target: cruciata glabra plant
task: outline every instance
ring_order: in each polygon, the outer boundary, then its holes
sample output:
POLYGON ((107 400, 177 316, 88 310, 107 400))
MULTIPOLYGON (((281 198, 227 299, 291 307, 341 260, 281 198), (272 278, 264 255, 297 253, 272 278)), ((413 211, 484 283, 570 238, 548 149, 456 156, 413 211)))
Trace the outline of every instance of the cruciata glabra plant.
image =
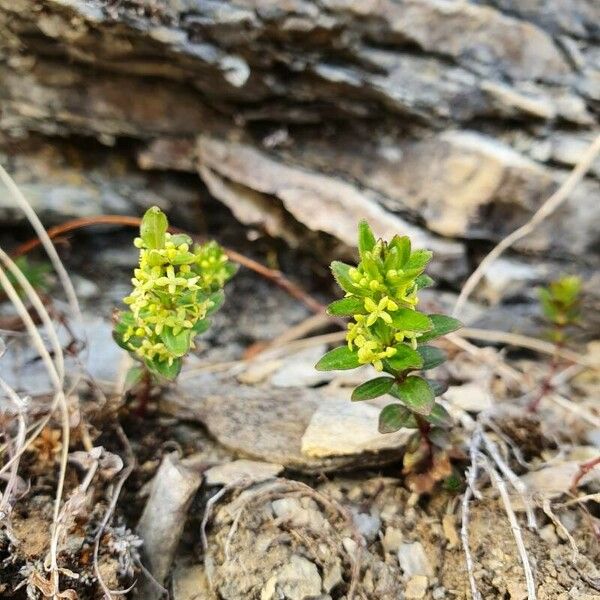
POLYGON ((377 240, 367 222, 361 221, 358 231, 359 264, 355 267, 336 261, 330 265, 335 279, 345 293, 345 297, 330 304, 327 313, 337 317, 351 317, 346 336, 346 344, 327 352, 316 365, 317 370, 347 370, 370 364, 382 374, 356 387, 352 394, 352 401, 365 401, 389 394, 395 401, 382 408, 379 419, 379 432, 390 433, 405 428, 417 430, 408 441, 403 463, 405 474, 414 476, 415 487, 428 488, 428 483, 423 484, 423 476, 434 483, 452 473, 446 450, 450 447, 446 431, 451 423, 450 415, 436 399, 444 390, 444 386, 423 376, 421 372, 437 367, 445 361, 444 351, 428 343, 459 328, 461 322, 444 315, 423 313, 417 310, 419 290, 433 285, 433 280, 423 273, 433 254, 427 250, 413 250, 408 236, 394 236, 391 241, 377 240), (421 477, 421 483, 416 483, 416 477, 421 477), (438 475, 430 476, 435 469, 438 475))
POLYGON ((537 411, 542 400, 552 388, 552 380, 560 364, 560 351, 568 342, 570 329, 580 324, 581 314, 581 303, 582 281, 580 277, 575 275, 565 275, 550 283, 548 287, 541 287, 538 291, 539 298, 543 315, 550 326, 548 337, 555 345, 555 350, 550 365, 549 371, 543 381, 538 393, 530 403, 528 408, 531 413, 537 411))
POLYGON ((139 265, 132 278, 133 290, 124 300, 129 309, 117 312, 113 332, 114 340, 140 364, 129 373, 128 381, 131 386, 143 379, 174 380, 180 372, 183 358, 194 346, 194 338, 207 330, 210 324, 209 316, 221 307, 224 299, 223 286, 236 272, 236 266, 229 261, 222 248, 214 240, 202 245, 194 244, 191 238, 184 234, 169 234, 167 216, 157 207, 152 207, 144 215, 140 229, 140 237, 135 238, 134 244, 139 250, 139 265))

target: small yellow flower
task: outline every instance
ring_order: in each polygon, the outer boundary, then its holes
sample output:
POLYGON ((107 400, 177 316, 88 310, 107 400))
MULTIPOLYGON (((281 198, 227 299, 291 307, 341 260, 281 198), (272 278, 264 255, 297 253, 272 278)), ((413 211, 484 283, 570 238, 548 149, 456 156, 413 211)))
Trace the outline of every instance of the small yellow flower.
POLYGON ((369 313, 367 320, 367 326, 371 326, 380 318, 387 324, 392 324, 392 317, 385 311, 388 307, 388 297, 384 296, 377 305, 371 298, 366 298, 364 302, 364 307, 369 313))

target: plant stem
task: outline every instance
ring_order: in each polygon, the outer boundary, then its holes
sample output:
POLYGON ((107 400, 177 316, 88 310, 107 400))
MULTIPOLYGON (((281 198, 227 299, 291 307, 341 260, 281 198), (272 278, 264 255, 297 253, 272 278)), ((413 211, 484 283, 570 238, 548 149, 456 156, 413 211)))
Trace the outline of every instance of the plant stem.
POLYGON ((595 458, 581 464, 577 473, 573 480, 571 487, 571 490, 574 494, 582 478, 593 469, 600 464, 600 456, 595 458))
POLYGON ((149 370, 144 366, 143 374, 136 395, 136 400, 138 401, 138 405, 136 409, 136 415, 139 417, 145 417, 147 406, 149 401, 152 384, 152 376, 149 370))
POLYGON ((418 425, 420 434, 423 441, 426 445, 428 453, 428 467, 431 466, 433 455, 433 451, 432 444, 429 438, 429 434, 431 430, 431 424, 425 420, 422 416, 415 413, 415 417, 418 425))
POLYGON ((553 389, 552 380, 557 371, 560 364, 560 354, 565 342, 564 337, 564 325, 558 323, 555 327, 555 332, 557 335, 557 341, 555 345, 555 350, 551 361, 549 370, 542 383, 539 393, 529 405, 527 410, 531 413, 536 413, 543 398, 553 389))

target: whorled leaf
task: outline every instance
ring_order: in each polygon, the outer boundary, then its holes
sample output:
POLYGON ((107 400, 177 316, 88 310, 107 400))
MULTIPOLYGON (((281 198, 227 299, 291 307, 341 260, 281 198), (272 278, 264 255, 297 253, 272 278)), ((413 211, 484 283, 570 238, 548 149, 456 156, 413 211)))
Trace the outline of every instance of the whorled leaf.
POLYGON ((319 360, 315 366, 315 369, 320 371, 341 370, 346 370, 356 368, 360 365, 357 354, 351 350, 346 346, 340 346, 328 352, 319 360))

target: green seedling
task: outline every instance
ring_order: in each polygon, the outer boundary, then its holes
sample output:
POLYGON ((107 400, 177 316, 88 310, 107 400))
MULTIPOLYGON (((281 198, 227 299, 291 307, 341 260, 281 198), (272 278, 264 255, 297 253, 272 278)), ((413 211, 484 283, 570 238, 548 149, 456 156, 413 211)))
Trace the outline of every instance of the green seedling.
MULTIPOLYGON (((142 383, 142 394, 147 396, 151 382, 173 381, 181 370, 183 359, 194 346, 194 338, 208 329, 211 315, 220 308, 224 300, 223 286, 236 272, 236 266, 230 262, 222 248, 214 241, 201 245, 194 244, 191 238, 184 234, 169 234, 167 217, 158 207, 152 207, 144 214, 140 229, 140 236, 133 241, 139 252, 139 266, 134 271, 132 292, 123 300, 129 309, 116 313, 113 334, 115 341, 131 355, 138 364, 128 374, 127 383, 130 388, 142 383)), ((141 404, 146 404, 142 397, 141 404)))
MULTIPOLYGON (((31 262, 26 256, 22 256, 15 259, 15 263, 32 287, 39 292, 45 292, 50 288, 52 267, 48 262, 31 262)), ((11 283, 19 293, 21 295, 25 295, 20 285, 12 273, 8 272, 7 277, 11 283)))
POLYGON ((548 374, 542 384, 539 392, 535 398, 529 405, 529 412, 536 412, 542 400, 552 388, 552 380, 560 364, 560 351, 568 341, 569 330, 580 323, 582 281, 580 276, 564 276, 550 283, 548 287, 539 288, 539 297, 542 313, 549 326, 548 337, 555 345, 555 351, 553 355, 548 374))
POLYGON ((412 250, 409 237, 394 236, 391 241, 377 240, 366 221, 359 223, 358 240, 360 263, 355 267, 336 261, 330 265, 335 279, 345 293, 345 297, 330 304, 327 310, 331 316, 352 318, 346 336, 347 344, 329 351, 316 365, 317 370, 347 370, 369 364, 382 374, 356 387, 352 394, 352 401, 362 401, 390 395, 394 401, 383 408, 379 417, 379 432, 390 433, 405 428, 416 430, 409 440, 403 459, 404 472, 412 489, 429 492, 435 483, 452 474, 448 451, 451 446, 448 435, 452 417, 435 398, 446 390, 443 385, 424 376, 423 372, 438 366, 446 360, 444 351, 428 343, 459 328, 460 322, 446 315, 424 313, 417 310, 419 291, 435 283, 424 272, 433 254, 427 250, 412 250))

